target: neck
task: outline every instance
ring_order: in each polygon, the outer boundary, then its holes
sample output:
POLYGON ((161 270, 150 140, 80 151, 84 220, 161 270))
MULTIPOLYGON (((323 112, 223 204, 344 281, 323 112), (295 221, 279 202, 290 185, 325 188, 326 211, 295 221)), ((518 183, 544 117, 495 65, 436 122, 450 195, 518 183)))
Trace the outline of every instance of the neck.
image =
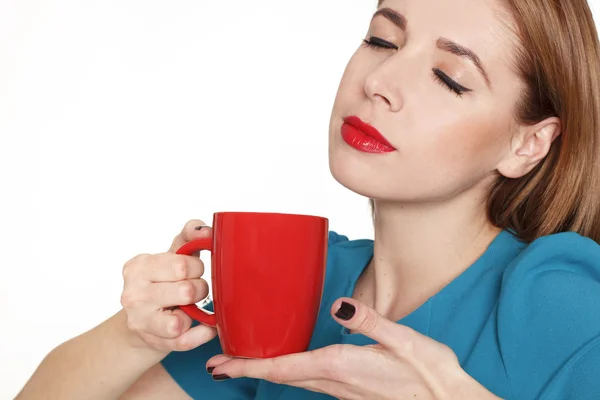
POLYGON ((393 320, 398 320, 421 305, 464 271, 483 254, 491 242, 501 230, 489 223, 485 210, 485 202, 472 195, 463 192, 463 196, 459 196, 447 202, 424 204, 412 204, 378 201, 374 201, 374 224, 375 230, 374 257, 358 283, 355 295, 382 314, 393 320))

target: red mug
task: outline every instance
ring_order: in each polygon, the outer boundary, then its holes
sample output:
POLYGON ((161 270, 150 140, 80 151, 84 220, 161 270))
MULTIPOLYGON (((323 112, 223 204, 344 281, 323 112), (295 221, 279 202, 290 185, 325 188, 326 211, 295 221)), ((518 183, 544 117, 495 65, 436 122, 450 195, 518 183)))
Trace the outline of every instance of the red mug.
POLYGON ((216 327, 223 352, 231 357, 256 358, 268 358, 307 350, 318 315, 324 283, 327 253, 328 220, 322 217, 292 214, 239 212, 221 212, 213 214, 212 237, 199 239, 186 243, 176 253, 190 255, 201 250, 211 251, 212 282, 214 313, 203 310, 194 304, 179 306, 185 313, 202 324, 216 327))

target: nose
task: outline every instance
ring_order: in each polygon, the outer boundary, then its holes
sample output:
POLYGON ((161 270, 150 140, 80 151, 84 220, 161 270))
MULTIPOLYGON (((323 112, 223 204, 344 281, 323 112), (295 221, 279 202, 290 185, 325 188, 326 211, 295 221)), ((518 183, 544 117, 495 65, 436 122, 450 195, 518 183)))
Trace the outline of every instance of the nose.
POLYGON ((377 67, 366 76, 364 84, 364 90, 367 96, 372 102, 381 104, 384 108, 385 106, 389 111, 396 112, 402 108, 402 97, 399 89, 397 85, 399 79, 393 79, 393 72, 391 71, 389 60, 385 62, 377 67))

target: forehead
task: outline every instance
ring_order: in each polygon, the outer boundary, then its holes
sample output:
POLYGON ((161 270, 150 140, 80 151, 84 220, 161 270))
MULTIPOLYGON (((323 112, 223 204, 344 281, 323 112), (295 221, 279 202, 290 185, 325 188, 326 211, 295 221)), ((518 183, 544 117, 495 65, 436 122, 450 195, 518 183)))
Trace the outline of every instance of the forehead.
POLYGON ((502 0, 380 0, 377 7, 390 7, 402 12, 406 15, 414 18, 425 17, 438 23, 442 21, 456 23, 452 25, 462 26, 466 23, 468 27, 491 28, 493 25, 499 27, 510 22, 511 16, 502 0))
POLYGON ((408 38, 412 37, 420 41, 434 43, 441 36, 471 49, 478 55, 490 73, 494 70, 496 66, 513 67, 515 49, 518 44, 514 23, 510 13, 500 0, 382 0, 380 8, 389 7, 403 14, 407 18, 408 38))

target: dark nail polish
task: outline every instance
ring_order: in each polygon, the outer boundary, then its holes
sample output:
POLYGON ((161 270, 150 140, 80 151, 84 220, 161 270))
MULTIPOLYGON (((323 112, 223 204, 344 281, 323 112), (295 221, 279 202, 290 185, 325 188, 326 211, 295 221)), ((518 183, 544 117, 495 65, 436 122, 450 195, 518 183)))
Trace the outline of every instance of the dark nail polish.
POLYGON ((211 374, 212 374, 212 373, 215 368, 216 367, 208 367, 207 370, 208 373, 211 374))
POLYGON ((213 379, 216 381, 226 380, 231 378, 227 375, 225 374, 216 374, 218 375, 213 375, 213 379))
POLYGON ((195 230, 199 231, 200 230, 204 228, 206 226, 198 226, 194 228, 196 229, 195 230))
POLYGON ((335 315, 339 318, 346 321, 350 320, 354 315, 356 310, 355 308, 356 307, 351 304, 346 302, 342 302, 342 303, 335 315))

